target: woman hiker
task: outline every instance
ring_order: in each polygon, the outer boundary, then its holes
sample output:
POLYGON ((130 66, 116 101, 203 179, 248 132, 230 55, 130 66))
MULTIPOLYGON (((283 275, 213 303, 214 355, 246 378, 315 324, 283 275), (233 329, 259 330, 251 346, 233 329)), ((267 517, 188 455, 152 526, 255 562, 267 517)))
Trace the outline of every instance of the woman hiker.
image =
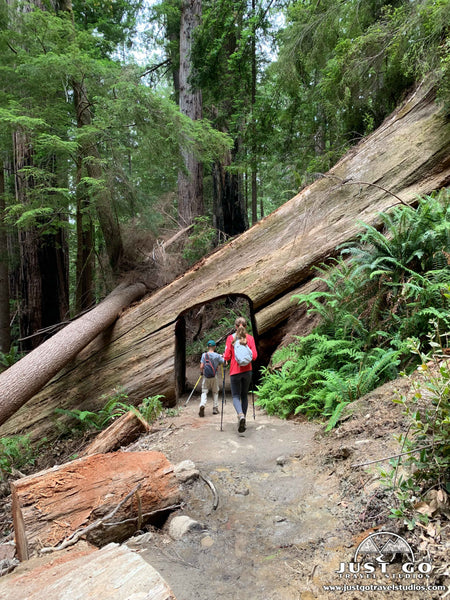
POLYGON ((237 413, 238 421, 238 432, 243 433, 246 428, 246 416, 248 405, 248 392, 252 378, 252 363, 257 357, 257 352, 254 339, 251 335, 246 332, 247 323, 245 317, 238 317, 235 322, 236 333, 228 336, 226 343, 225 351, 223 356, 226 361, 230 361, 230 380, 233 405, 237 413))

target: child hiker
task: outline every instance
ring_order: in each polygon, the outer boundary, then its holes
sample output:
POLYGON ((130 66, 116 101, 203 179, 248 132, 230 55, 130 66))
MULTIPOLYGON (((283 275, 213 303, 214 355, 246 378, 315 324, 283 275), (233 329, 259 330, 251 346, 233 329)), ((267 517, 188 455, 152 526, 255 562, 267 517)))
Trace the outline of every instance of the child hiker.
POLYGON ((230 381, 233 404, 237 414, 238 420, 238 432, 243 433, 246 428, 246 416, 248 405, 248 392, 252 378, 252 361, 257 358, 257 352, 254 339, 251 335, 246 332, 246 319, 243 317, 238 317, 235 322, 236 333, 228 336, 226 343, 225 351, 223 356, 226 361, 230 361, 230 381))
POLYGON ((219 414, 218 400, 219 386, 217 374, 218 366, 224 363, 224 358, 216 352, 216 345, 215 341, 211 340, 207 344, 207 351, 202 354, 200 365, 200 371, 203 376, 202 383, 202 390, 199 411, 199 416, 204 417, 206 403, 208 392, 211 389, 213 397, 213 414, 219 414))

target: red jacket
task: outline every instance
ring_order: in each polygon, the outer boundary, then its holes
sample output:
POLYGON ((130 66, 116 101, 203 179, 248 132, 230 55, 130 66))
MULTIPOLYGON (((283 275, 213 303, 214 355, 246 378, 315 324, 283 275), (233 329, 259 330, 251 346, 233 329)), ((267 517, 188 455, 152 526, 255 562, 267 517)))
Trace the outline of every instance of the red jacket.
MULTIPOLYGON (((227 336, 225 351, 223 356, 226 361, 231 360, 230 365, 230 375, 232 375, 252 370, 252 362, 248 365, 242 367, 238 365, 235 359, 234 351, 234 347, 232 343, 234 340, 234 334, 227 336)), ((252 351, 253 357, 253 362, 257 357, 257 352, 254 339, 250 334, 247 334, 247 341, 248 345, 252 351)))

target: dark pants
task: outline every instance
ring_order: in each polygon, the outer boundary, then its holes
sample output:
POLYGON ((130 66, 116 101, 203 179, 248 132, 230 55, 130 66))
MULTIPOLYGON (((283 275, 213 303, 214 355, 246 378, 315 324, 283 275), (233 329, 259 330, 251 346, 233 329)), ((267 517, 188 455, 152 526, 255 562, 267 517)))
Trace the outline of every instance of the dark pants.
POLYGON ((248 392, 252 378, 252 371, 248 371, 232 375, 231 374, 230 380, 231 390, 234 407, 238 415, 242 413, 246 416, 248 405, 248 392))

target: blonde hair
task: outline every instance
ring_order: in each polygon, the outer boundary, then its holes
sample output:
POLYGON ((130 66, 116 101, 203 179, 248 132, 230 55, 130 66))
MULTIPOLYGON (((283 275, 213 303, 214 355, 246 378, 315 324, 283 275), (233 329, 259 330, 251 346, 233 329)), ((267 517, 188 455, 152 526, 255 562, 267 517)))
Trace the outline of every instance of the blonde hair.
POLYGON ((235 337, 232 343, 234 345, 236 341, 240 341, 238 342, 243 345, 247 345, 247 331, 246 333, 245 325, 241 324, 237 326, 235 337))
POLYGON ((235 321, 235 327, 238 328, 239 326, 243 326, 245 329, 247 325, 247 322, 245 318, 241 316, 242 317, 237 317, 235 321))

